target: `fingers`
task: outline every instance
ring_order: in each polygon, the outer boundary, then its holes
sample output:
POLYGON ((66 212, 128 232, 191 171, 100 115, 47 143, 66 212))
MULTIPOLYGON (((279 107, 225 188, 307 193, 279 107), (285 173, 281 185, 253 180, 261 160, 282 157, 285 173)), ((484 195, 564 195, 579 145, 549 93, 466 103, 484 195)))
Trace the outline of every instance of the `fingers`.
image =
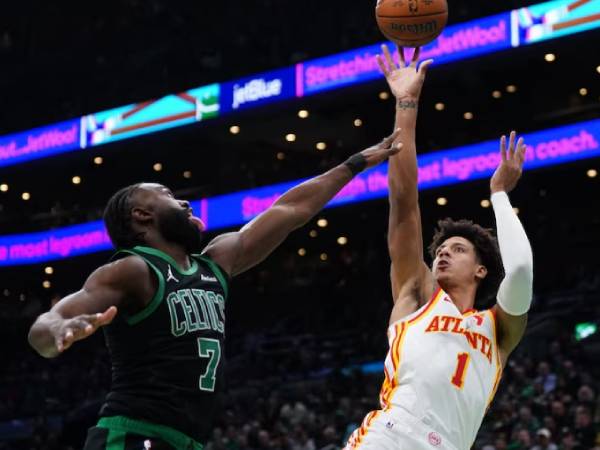
POLYGON ((517 143, 517 147, 516 154, 517 160, 520 166, 522 166, 525 160, 526 147, 524 144, 524 138, 520 137, 517 143))
POLYGON ((110 306, 105 312, 101 314, 99 319, 98 322, 98 326, 103 326, 108 324, 112 322, 116 315, 118 310, 115 306, 110 306))
POLYGON ((517 132, 513 131, 510 133, 509 144, 509 152, 508 156, 510 160, 514 158, 516 148, 515 147, 516 133, 517 132))
POLYGON ((416 68, 419 59, 421 48, 422 47, 417 47, 414 52, 411 60, 410 67, 416 68))
POLYGON ((401 130, 400 128, 397 128, 391 135, 387 137, 383 140, 382 145, 385 148, 387 148, 395 142, 399 135, 401 130))
POLYGON ((422 74, 422 75, 424 78, 427 74, 427 72, 429 68, 434 61, 433 59, 429 59, 424 61, 420 64, 418 71, 422 74))
POLYGON ((382 44, 382 50, 384 54, 387 63, 390 71, 393 71, 397 69, 390 52, 386 44, 382 44))
POLYGON ((502 161, 506 161, 507 160, 506 141, 506 137, 507 136, 503 135, 500 140, 500 147, 502 159, 502 161))
POLYGON ((398 143, 394 143, 388 153, 388 156, 391 156, 396 154, 399 153, 403 146, 404 145, 400 142, 396 142, 398 143))
POLYGON ((387 79, 388 75, 389 77, 389 72, 381 56, 382 55, 377 55, 376 58, 378 64, 381 70, 387 79))

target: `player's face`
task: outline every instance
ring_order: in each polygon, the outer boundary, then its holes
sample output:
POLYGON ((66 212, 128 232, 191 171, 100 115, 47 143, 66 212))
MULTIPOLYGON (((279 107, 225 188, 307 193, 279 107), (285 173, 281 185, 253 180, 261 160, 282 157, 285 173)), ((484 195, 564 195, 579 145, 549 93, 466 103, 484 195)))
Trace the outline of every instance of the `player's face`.
POLYGON ((184 247, 188 253, 200 252, 202 243, 202 236, 205 226, 201 219, 193 216, 189 202, 176 199, 171 191, 166 187, 159 184, 145 184, 141 186, 147 193, 146 201, 154 216, 154 222, 159 232, 166 240, 180 245, 184 247))
POLYGON ((473 283, 484 278, 487 273, 485 267, 481 265, 478 259, 475 248, 471 242, 464 238, 459 236, 450 238, 445 241, 437 248, 435 258, 433 262, 432 271, 435 278, 442 287, 448 287, 465 283, 473 283))

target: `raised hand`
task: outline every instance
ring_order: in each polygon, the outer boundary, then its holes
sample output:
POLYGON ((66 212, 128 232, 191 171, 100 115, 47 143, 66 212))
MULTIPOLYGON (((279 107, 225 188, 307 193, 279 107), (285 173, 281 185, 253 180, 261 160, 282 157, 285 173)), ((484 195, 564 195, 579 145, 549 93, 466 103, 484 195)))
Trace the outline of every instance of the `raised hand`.
POLYGON ((506 144, 506 136, 502 136, 500 142, 500 150, 502 159, 491 179, 490 184, 491 193, 503 191, 508 192, 512 191, 515 187, 522 174, 522 170, 525 159, 526 146, 522 137, 515 144, 516 136, 516 132, 512 131, 510 135, 509 146, 507 151, 506 144))
POLYGON ((429 67, 434 60, 431 59, 424 61, 417 68, 420 52, 420 47, 416 48, 411 61, 408 65, 405 59, 403 47, 398 47, 400 62, 399 66, 396 65, 386 44, 382 44, 382 49, 383 55, 377 55, 377 61, 381 70, 384 74, 391 90, 396 99, 400 101, 414 101, 418 100, 429 67))
POLYGON ((97 329, 112 322, 117 312, 117 308, 112 306, 102 313, 81 315, 68 319, 64 319, 59 322, 53 332, 57 351, 61 353, 67 349, 75 342, 86 338, 93 334, 97 329))

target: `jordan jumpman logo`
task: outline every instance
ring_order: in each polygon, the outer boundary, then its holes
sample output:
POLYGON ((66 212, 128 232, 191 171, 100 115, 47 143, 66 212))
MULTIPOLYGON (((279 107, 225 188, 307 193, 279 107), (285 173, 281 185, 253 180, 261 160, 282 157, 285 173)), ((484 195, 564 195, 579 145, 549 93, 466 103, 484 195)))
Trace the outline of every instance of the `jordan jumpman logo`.
POLYGON ((171 280, 174 280, 175 282, 179 282, 179 280, 173 276, 172 269, 170 265, 168 265, 167 282, 171 280))

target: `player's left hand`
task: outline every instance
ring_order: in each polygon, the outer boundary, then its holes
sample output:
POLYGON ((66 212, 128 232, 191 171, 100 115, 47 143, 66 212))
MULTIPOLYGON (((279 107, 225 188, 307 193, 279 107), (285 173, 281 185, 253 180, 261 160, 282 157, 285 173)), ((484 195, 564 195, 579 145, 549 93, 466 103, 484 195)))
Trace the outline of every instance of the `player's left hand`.
POLYGON ((381 70, 384 74, 391 90, 396 99, 400 101, 413 101, 418 100, 429 67, 434 60, 431 59, 424 61, 418 67, 418 63, 420 52, 420 46, 415 49, 412 59, 409 64, 406 63, 403 46, 398 48, 400 62, 398 67, 394 62, 391 54, 386 44, 382 44, 382 49, 383 55, 377 55, 377 61, 381 70))
POLYGON ((506 147, 506 136, 501 136, 500 146, 500 150, 502 158, 500 164, 493 175, 490 182, 491 193, 503 191, 507 193, 513 190, 521 176, 525 157, 526 148, 523 137, 520 137, 515 146, 516 132, 512 131, 510 135, 509 146, 508 151, 506 147))

